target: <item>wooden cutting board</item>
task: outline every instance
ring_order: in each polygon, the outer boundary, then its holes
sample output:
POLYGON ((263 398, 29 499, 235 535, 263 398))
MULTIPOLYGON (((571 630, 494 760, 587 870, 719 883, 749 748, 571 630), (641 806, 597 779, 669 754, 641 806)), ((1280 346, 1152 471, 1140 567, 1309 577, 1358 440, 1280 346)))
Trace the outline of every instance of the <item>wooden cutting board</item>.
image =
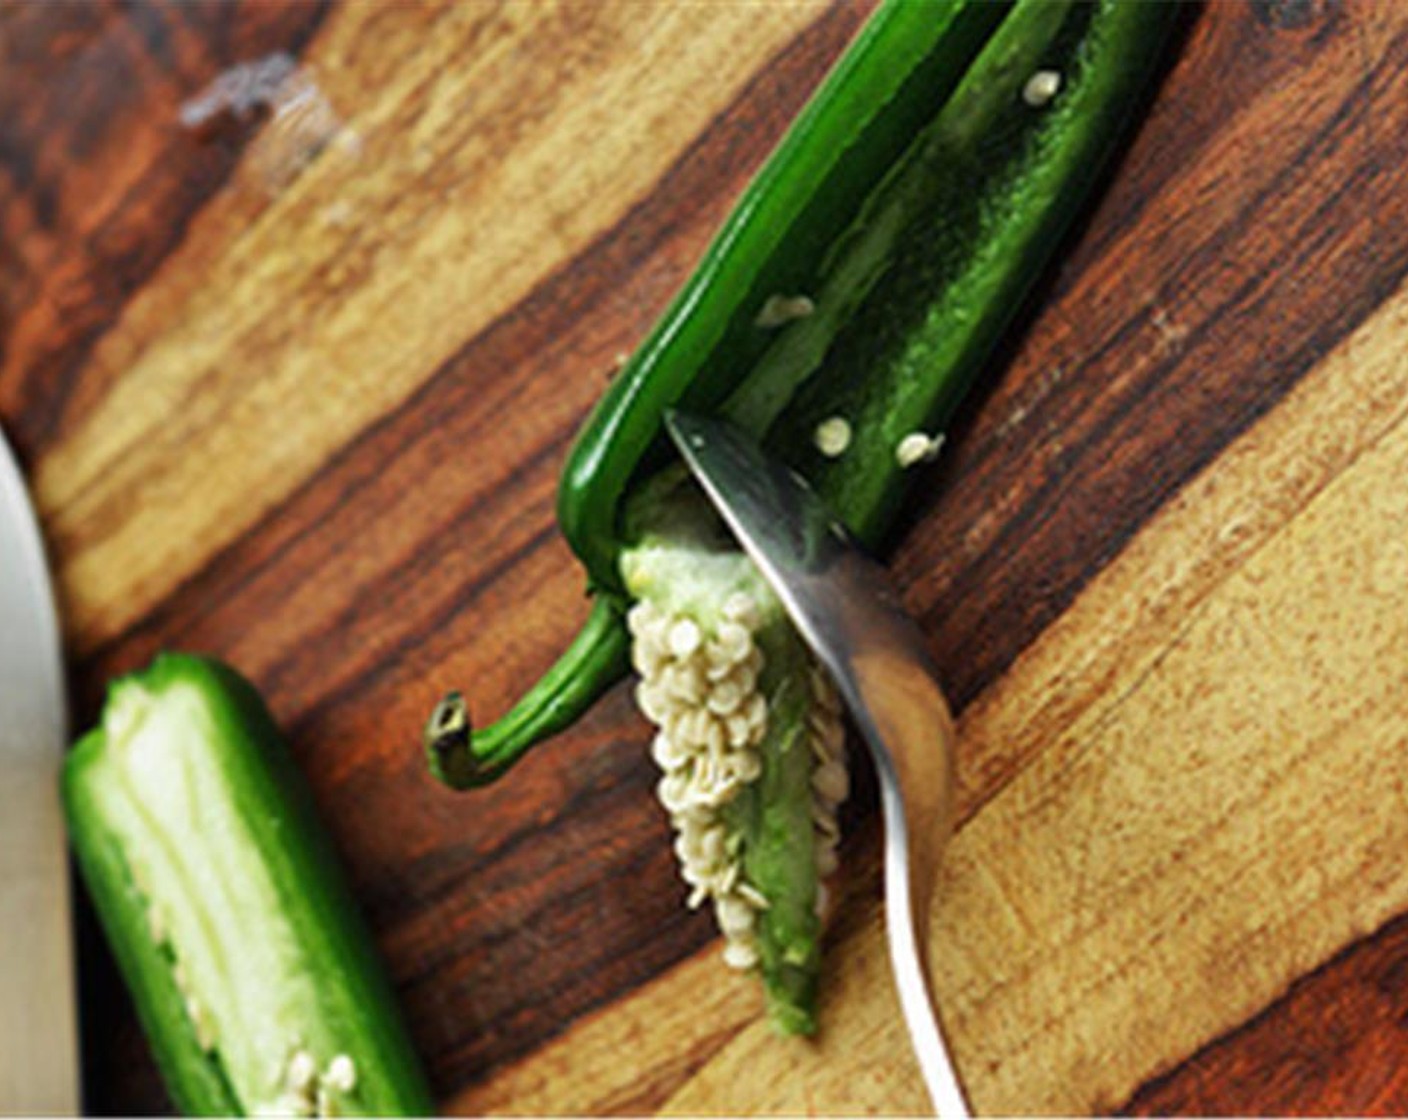
MULTIPOLYGON (((552 524, 554 480, 572 431, 688 271, 732 199, 866 13, 853 4, 180 4, 0 8, 0 417, 31 471, 62 594, 79 722, 94 718, 104 680, 168 646, 216 652, 255 679, 290 732, 381 943, 444 1107, 459 1112, 912 1112, 925 1107, 888 979, 880 925, 874 785, 863 773, 852 806, 820 1039, 809 1045, 770 1035, 753 985, 724 971, 708 920, 685 911, 638 718, 625 687, 490 791, 456 796, 431 783, 419 758, 418 727, 439 692, 459 685, 489 719, 545 668, 585 614, 581 577, 552 524)), ((1001 1112, 1403 1112, 1408 1099, 1408 289, 1408 6, 1268 0, 1193 10, 1145 124, 930 471, 892 562, 960 714, 961 818, 931 936, 957 1060, 978 1110, 1001 1112)), ((86 914, 81 946, 89 1107, 126 1113, 166 1107, 127 1003, 86 914)))

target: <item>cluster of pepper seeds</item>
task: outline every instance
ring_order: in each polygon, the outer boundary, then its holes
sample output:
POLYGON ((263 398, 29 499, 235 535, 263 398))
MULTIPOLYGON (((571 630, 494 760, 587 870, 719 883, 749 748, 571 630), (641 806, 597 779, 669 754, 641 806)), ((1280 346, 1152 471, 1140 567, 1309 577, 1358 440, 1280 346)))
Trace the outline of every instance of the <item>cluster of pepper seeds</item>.
MULTIPOLYGON (((759 779, 763 768, 759 749, 767 730, 767 702, 757 683, 764 660, 752 637, 762 619, 753 597, 740 591, 724 601, 717 626, 707 632, 695 618, 662 610, 646 600, 630 610, 627 621, 633 637, 633 662, 642 679, 635 694, 640 709, 658 728, 650 753, 664 774, 656 789, 677 834, 675 850, 693 909, 711 898, 725 942, 724 959, 732 968, 749 969, 758 963, 757 916, 769 906, 766 897, 742 876, 741 836, 727 827, 722 811, 744 786, 759 779)), ((808 718, 809 744, 816 761, 813 777, 814 840, 819 874, 829 874, 836 866, 835 850, 839 835, 835 812, 848 787, 839 700, 823 673, 814 669, 811 680, 815 700, 808 718)))
POLYGON ((283 1085, 284 1093, 279 1102, 278 1114, 300 1117, 326 1117, 337 1115, 334 1094, 352 1093, 356 1085, 356 1067, 349 1055, 339 1054, 331 1060, 325 1070, 319 1072, 315 1055, 301 1047, 295 1047, 283 1071, 283 1085))

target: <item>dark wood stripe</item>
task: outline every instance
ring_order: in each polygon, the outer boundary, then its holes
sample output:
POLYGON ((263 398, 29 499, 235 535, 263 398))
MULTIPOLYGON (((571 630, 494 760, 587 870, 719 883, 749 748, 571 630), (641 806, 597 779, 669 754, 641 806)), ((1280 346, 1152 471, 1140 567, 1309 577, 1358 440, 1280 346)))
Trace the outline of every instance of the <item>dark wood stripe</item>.
POLYGON ((1172 1071, 1147 1082, 1117 1111, 1122 1115, 1401 1115, 1408 1110, 1408 915, 1392 921, 1370 937, 1342 951, 1322 967, 1297 981, 1281 999, 1237 1030, 1213 1042, 1172 1071))
MULTIPOLYGON (((705 946, 715 935, 709 917, 683 907, 685 890, 676 874, 663 818, 654 805, 646 766, 634 765, 636 778, 601 794, 573 801, 572 826, 520 837, 522 842, 561 853, 568 840, 592 850, 596 876, 581 876, 572 858, 537 868, 543 857, 527 863, 533 877, 525 881, 523 868, 495 860, 473 866, 466 879, 449 880, 437 910, 456 924, 454 939, 427 935, 417 944, 425 951, 399 955, 419 964, 414 972, 397 977, 409 1006, 432 1006, 455 992, 482 1029, 465 1029, 465 1024, 423 1042, 441 1076, 456 1086, 472 1082, 489 1069, 521 1057, 571 1025, 564 1007, 588 1010, 601 1004, 604 992, 613 996, 628 992, 705 946), (478 909, 467 883, 478 884, 494 903, 478 909), (504 975, 533 976, 532 984, 502 982, 504 975), (643 830, 654 839, 650 845, 636 842, 643 830), (623 954, 618 947, 633 941, 637 950, 623 954)), ((644 751, 639 741, 605 743, 605 750, 639 760, 644 751)))

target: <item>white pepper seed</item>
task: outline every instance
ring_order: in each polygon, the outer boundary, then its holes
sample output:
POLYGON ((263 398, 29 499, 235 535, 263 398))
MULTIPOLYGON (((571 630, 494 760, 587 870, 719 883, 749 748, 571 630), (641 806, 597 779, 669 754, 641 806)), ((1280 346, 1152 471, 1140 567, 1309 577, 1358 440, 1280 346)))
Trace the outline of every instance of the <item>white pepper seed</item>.
POLYGON ((652 741, 651 752, 652 758, 663 771, 669 772, 679 769, 688 757, 670 737, 662 733, 658 733, 652 741))
POLYGON ((740 897, 755 909, 761 911, 769 909, 770 904, 765 896, 752 884, 745 882, 740 882, 737 887, 737 892, 740 897))
POLYGON ((716 683, 709 693, 707 704, 709 710, 721 716, 727 716, 736 711, 746 694, 733 672, 727 677, 716 683))
POLYGON ((818 424, 813 433, 813 443, 817 450, 826 458, 836 458, 844 454, 851 444, 852 430, 850 423, 842 416, 833 416, 818 424))
POLYGON ((715 900, 716 918, 721 929, 727 934, 734 934, 753 929, 755 921, 755 913, 752 907, 740 897, 726 896, 715 900))
POLYGON ((726 727, 723 721, 718 718, 709 718, 703 744, 705 748, 712 753, 723 753, 728 747, 728 739, 726 727))
POLYGON ((812 819, 815 830, 820 835, 833 841, 839 837, 839 831, 834 808, 817 803, 813 806, 812 819))
POLYGON ((846 768, 837 761, 827 761, 814 771, 811 780, 813 789, 819 798, 830 804, 836 804, 844 800, 848 792, 849 782, 846 768))
POLYGON ((673 846, 674 853, 681 867, 687 875, 692 873, 697 874, 701 851, 700 841, 697 835, 688 831, 681 831, 676 836, 673 846))
POLYGON ((753 739, 753 730, 745 713, 737 712, 726 717, 725 725, 729 743, 732 747, 739 748, 747 746, 753 739))
POLYGON ((720 825, 713 825, 703 830, 700 841, 700 849, 702 860, 709 865, 716 865, 724 860, 728 854, 725 847, 725 829, 720 825))
POLYGON ((635 636, 640 637, 651 624, 659 618, 659 614, 656 608, 647 601, 643 600, 637 602, 628 610, 626 618, 629 631, 635 636))
POLYGON ((1022 92, 1023 101, 1029 106, 1035 108, 1043 107, 1053 99, 1061 87, 1061 76, 1059 72, 1051 69, 1042 69, 1032 74, 1024 85, 1022 92))
POLYGON ((756 751, 740 752, 736 762, 736 773, 740 784, 750 784, 760 778, 762 773, 762 759, 756 751))
POLYGON ((912 432, 901 439, 896 448, 896 461, 901 468, 907 469, 920 463, 932 460, 937 456, 945 438, 942 433, 932 437, 922 432, 912 432))
POLYGON ((687 778, 680 770, 666 776, 657 784, 657 796, 667 810, 672 813, 677 812, 685 808, 689 800, 689 791, 687 778))
POLYGON ((740 624, 751 632, 762 624, 758 605, 754 597, 746 592, 739 591, 732 594, 726 599, 721 612, 725 619, 740 624))
POLYGON ((726 680, 731 682, 742 698, 750 698, 757 693, 757 672, 749 663, 745 662, 734 666, 726 680))
POLYGON ((742 713, 750 728, 760 737, 766 723, 767 713, 767 706, 765 698, 759 693, 754 692, 745 704, 742 713))
POLYGON ((775 328, 797 319, 811 315, 815 309, 813 301, 805 295, 787 296, 776 294, 769 297, 762 306, 754 320, 755 326, 765 329, 775 328))
POLYGON ((356 1087, 357 1074, 355 1065, 352 1059, 346 1054, 339 1054, 332 1059, 323 1078, 324 1084, 331 1090, 344 1093, 350 1092, 356 1087))
POLYGON ((758 963, 759 953, 755 943, 741 940, 731 939, 726 942, 723 952, 723 959, 728 966, 739 971, 745 971, 752 968, 758 963))
POLYGON ((284 1079, 285 1087, 294 1093, 304 1093, 313 1086, 317 1076, 317 1063, 312 1054, 306 1050, 300 1049, 295 1052, 289 1060, 284 1079))
POLYGON ((722 872, 718 875, 715 894, 720 897, 727 896, 736 889, 741 877, 741 865, 737 860, 725 866, 722 872))
POLYGON ((640 681, 635 690, 635 698, 638 707, 647 718, 658 724, 662 723, 669 713, 668 701, 656 680, 647 679, 640 681))
POLYGON ((632 666, 641 677, 648 679, 655 677, 660 671, 665 660, 665 652, 660 646, 637 640, 632 646, 632 666))
POLYGON ((699 647, 702 637, 699 627, 692 619, 683 618, 673 624, 669 630, 668 639, 669 648, 673 656, 680 659, 688 658, 699 647))
POLYGON ((752 636, 748 629, 739 623, 732 621, 726 621, 717 628, 716 638, 726 658, 735 663, 746 658, 753 648, 752 636))

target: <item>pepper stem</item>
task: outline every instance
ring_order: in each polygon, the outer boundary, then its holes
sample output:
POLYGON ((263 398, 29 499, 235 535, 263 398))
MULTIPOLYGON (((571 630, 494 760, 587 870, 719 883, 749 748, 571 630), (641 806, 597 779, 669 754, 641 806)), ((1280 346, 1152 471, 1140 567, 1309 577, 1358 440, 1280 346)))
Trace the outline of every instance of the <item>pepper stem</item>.
POLYGON ((431 772, 443 783, 459 791, 485 785, 497 779, 537 743, 566 729, 629 670, 629 635, 624 622, 622 603, 613 597, 598 594, 586 624, 556 663, 506 715, 476 732, 461 693, 449 692, 437 705, 425 727, 424 744, 431 772))

